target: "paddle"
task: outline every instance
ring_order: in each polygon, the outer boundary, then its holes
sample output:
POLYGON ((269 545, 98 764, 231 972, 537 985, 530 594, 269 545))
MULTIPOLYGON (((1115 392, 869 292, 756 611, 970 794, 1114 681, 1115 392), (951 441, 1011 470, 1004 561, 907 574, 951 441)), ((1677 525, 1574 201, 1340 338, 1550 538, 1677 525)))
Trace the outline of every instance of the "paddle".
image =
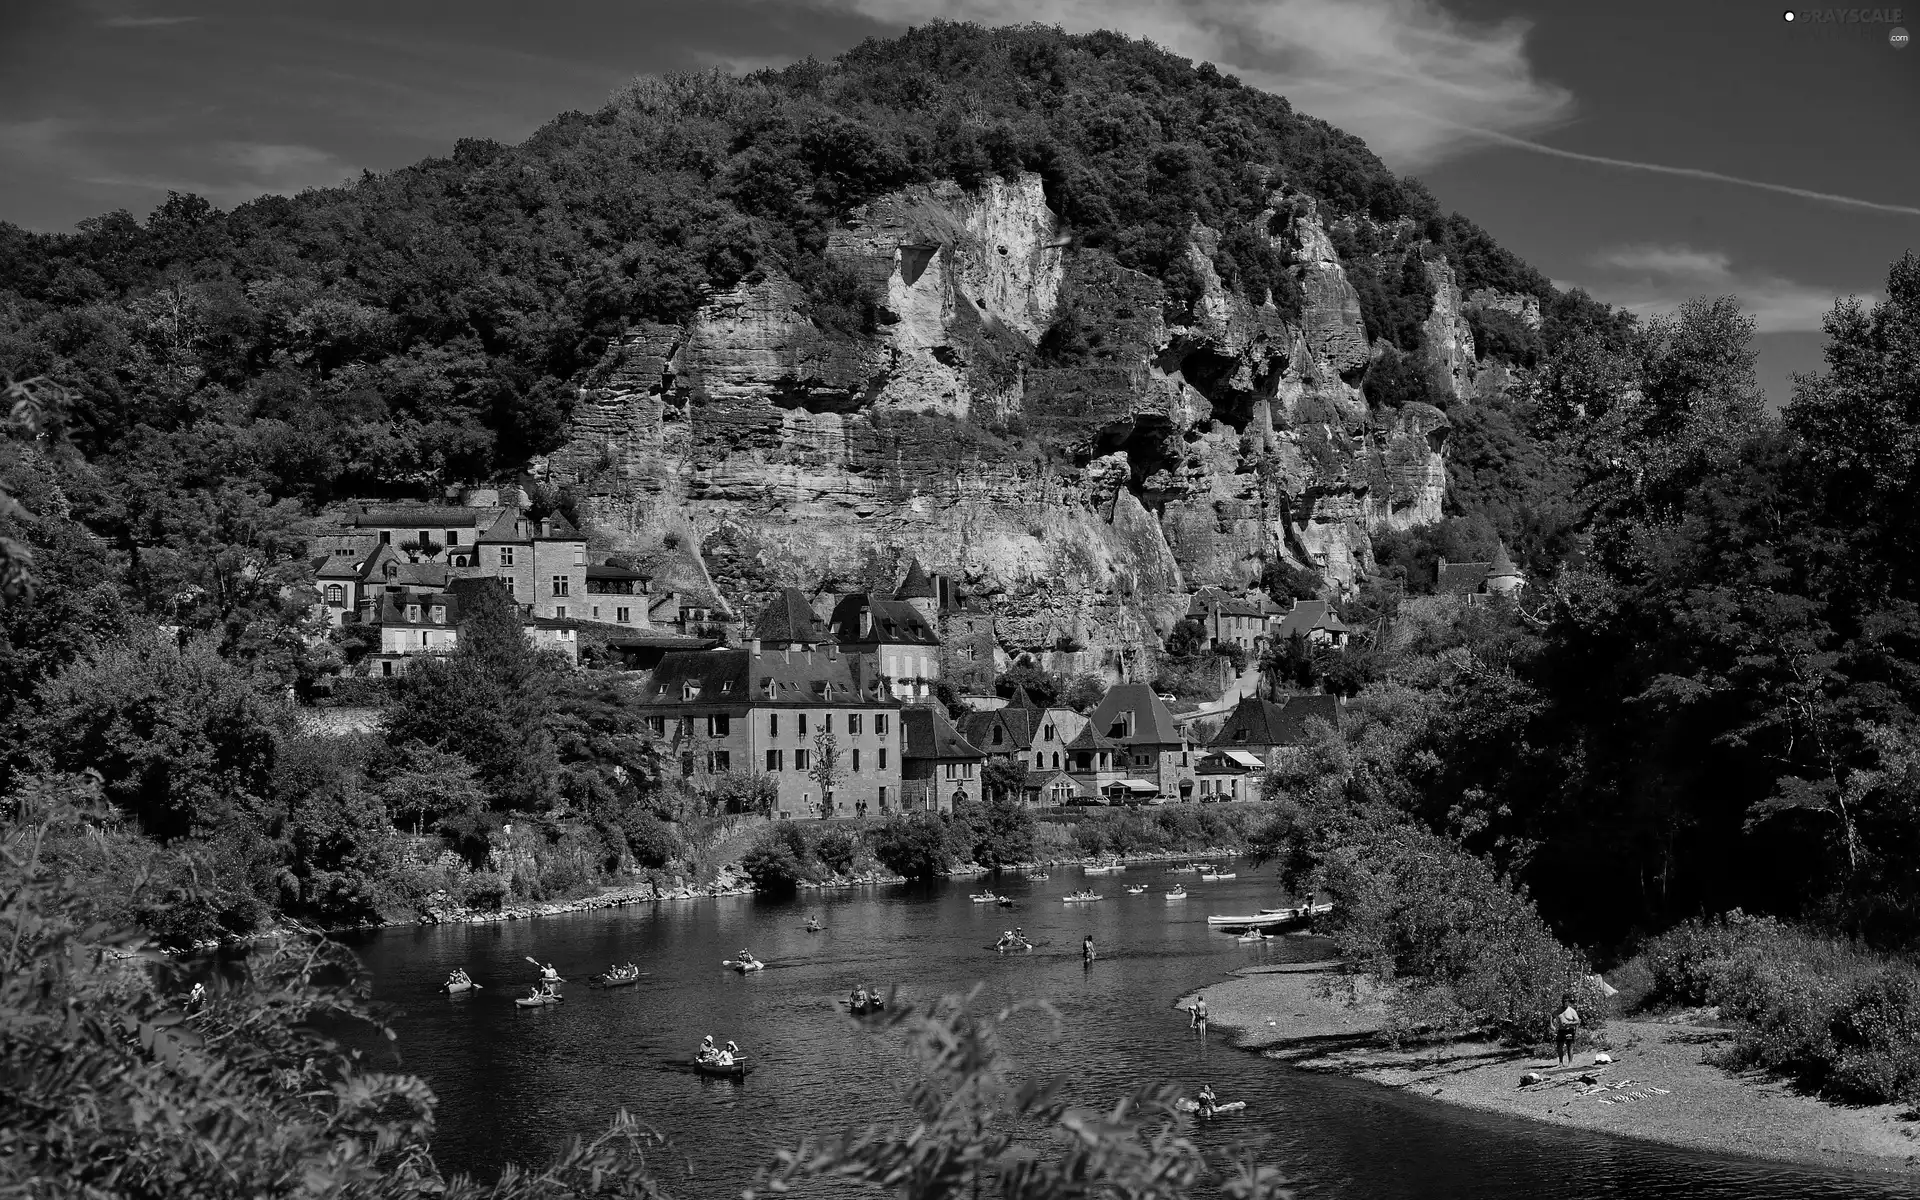
MULTIPOLYGON (((536 959, 531 956, 524 956, 525 960, 539 968, 544 972, 546 965, 541 963, 536 959)), ((565 980, 557 978, 552 982, 565 982, 565 980)))

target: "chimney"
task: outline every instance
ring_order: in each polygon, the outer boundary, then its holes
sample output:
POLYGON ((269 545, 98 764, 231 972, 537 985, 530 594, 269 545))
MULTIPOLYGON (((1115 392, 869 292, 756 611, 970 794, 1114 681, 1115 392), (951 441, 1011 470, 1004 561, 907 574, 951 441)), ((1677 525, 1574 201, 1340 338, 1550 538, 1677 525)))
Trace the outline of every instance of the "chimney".
POLYGON ((760 657, 762 648, 761 641, 758 637, 749 639, 748 646, 752 656, 756 659, 760 657))

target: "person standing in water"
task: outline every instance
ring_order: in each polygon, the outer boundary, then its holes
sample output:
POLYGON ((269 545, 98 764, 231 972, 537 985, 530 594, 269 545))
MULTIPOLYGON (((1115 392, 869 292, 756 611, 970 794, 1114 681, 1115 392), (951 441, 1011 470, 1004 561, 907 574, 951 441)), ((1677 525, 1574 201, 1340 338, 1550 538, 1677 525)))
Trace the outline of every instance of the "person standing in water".
POLYGON ((1204 1038, 1207 1031, 1208 1023, 1208 1006, 1203 995, 1198 995, 1190 1008, 1190 1028, 1198 1030, 1204 1038))
POLYGON ((1091 964, 1095 960, 1096 952, 1094 941, 1089 933, 1083 940, 1083 952, 1084 960, 1087 964, 1091 964))

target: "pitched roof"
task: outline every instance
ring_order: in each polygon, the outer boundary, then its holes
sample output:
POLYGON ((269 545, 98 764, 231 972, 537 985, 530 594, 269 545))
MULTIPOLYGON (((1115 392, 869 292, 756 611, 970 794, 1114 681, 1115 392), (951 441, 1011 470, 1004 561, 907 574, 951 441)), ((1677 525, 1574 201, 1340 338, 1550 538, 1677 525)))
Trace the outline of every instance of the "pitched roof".
POLYGON ((1477 592, 1484 582, 1493 564, 1487 562, 1451 563, 1441 560, 1437 568, 1436 591, 1443 594, 1465 595, 1477 592))
POLYGON ((1337 728, 1340 714, 1337 696, 1315 694, 1292 696, 1278 702, 1255 697, 1242 698, 1209 744, 1212 750, 1224 751, 1240 746, 1288 746, 1304 744, 1306 736, 1306 722, 1316 717, 1337 728))
POLYGON ((492 522, 479 536, 477 540, 481 543, 520 543, 529 541, 522 526, 522 517, 519 509, 510 507, 501 510, 492 522))
POLYGON ((1217 588, 1210 587, 1202 589, 1193 596, 1188 609, 1188 616, 1204 615, 1210 611, 1228 615, 1257 617, 1263 614, 1259 604, 1233 596, 1217 588))
POLYGON ((1090 722, 1067 744, 1068 751, 1078 751, 1116 749, 1121 744, 1099 732, 1095 725, 1090 722))
POLYGON ((336 555, 329 555, 316 562, 316 579, 357 579, 360 575, 361 563, 354 558, 336 555))
POLYGON ((652 705, 675 705, 695 700, 706 705, 718 702, 743 705, 838 704, 870 704, 883 702, 878 680, 855 658, 836 655, 724 650, 676 650, 666 653, 640 690, 640 703, 652 705), (690 698, 686 693, 688 685, 696 689, 690 698))
POLYGON ((686 651, 697 651, 710 649, 720 645, 714 639, 664 632, 632 632, 619 637, 608 638, 606 644, 613 649, 660 649, 686 651))
POLYGON ((974 745, 1001 752, 1018 750, 1023 753, 1030 749, 1033 738, 1034 718, 1038 715, 1035 710, 1009 706, 998 709, 963 714, 958 725, 962 733, 974 745), (996 728, 1002 732, 998 742, 994 741, 993 733, 996 728))
POLYGON ((1489 578, 1496 577, 1515 577, 1520 574, 1510 556, 1504 541, 1499 541, 1497 545, 1496 553, 1487 573, 1489 578))
POLYGON ((1042 706, 1033 698, 1023 684, 1017 684, 1015 691, 1008 701, 1006 708, 1017 708, 1038 711, 1042 710, 1042 706))
POLYGON ((379 527, 401 529, 427 527, 473 527, 483 524, 487 509, 449 506, 417 505, 358 510, 348 515, 343 523, 358 528, 379 527))
POLYGON ((652 578, 645 573, 609 564, 589 564, 585 569, 585 577, 590 580, 625 581, 644 581, 652 578))
POLYGON ((986 755, 965 738, 953 724, 941 705, 906 708, 901 713, 900 721, 903 737, 902 757, 913 759, 984 759, 986 755))
POLYGON ((1174 716, 1149 685, 1136 683, 1123 683, 1111 687, 1090 715, 1089 727, 1107 731, 1124 713, 1131 711, 1134 715, 1133 734, 1120 740, 1125 744, 1154 744, 1177 743, 1182 740, 1174 716))
POLYGON ((929 575, 925 572, 917 557, 912 558, 907 572, 893 598, 898 600, 921 599, 937 599, 937 591, 929 575))
POLYGON ((822 645, 834 639, 803 593, 798 588, 788 587, 777 594, 760 613, 751 633, 752 637, 771 643, 796 643, 806 645, 822 645))
POLYGON ((1316 630, 1343 632, 1349 628, 1343 623, 1326 600, 1299 600, 1287 613, 1274 635, 1279 638, 1290 638, 1296 634, 1304 636, 1316 630))
POLYGON ((840 598, 827 622, 841 644, 856 645, 901 644, 936 646, 940 644, 938 637, 922 616, 907 603, 880 594, 855 594, 840 598), (860 615, 862 608, 870 609, 872 620, 871 629, 865 634, 860 633, 860 615))

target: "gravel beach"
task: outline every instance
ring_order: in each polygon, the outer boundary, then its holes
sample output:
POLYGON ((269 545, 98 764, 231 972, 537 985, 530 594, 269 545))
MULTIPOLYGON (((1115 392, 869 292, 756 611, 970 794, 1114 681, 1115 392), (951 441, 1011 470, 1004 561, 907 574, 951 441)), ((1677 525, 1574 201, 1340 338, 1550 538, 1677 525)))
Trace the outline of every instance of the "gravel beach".
MULTIPOLYGON (((1729 1072, 1705 1060, 1732 1035, 1726 1030, 1685 1018, 1610 1020, 1581 1051, 1573 1068, 1556 1068, 1553 1060, 1479 1041, 1394 1050, 1374 1044, 1384 1013, 1377 999, 1363 992, 1351 1003, 1327 989, 1347 983, 1331 962, 1249 968, 1204 991, 1215 1029, 1239 1045, 1296 1068, 1349 1074, 1453 1104, 1690 1148, 1845 1169, 1920 1174, 1920 1120, 1908 1120, 1901 1105, 1845 1106, 1820 1101, 1760 1075, 1729 1072), (1522 1087, 1520 1078, 1537 1071, 1545 1081, 1522 1087), (1595 1052, 1609 1053, 1615 1062, 1596 1067, 1595 1052)), ((1194 1000, 1191 994, 1178 1000, 1182 1010, 1194 1000)))

